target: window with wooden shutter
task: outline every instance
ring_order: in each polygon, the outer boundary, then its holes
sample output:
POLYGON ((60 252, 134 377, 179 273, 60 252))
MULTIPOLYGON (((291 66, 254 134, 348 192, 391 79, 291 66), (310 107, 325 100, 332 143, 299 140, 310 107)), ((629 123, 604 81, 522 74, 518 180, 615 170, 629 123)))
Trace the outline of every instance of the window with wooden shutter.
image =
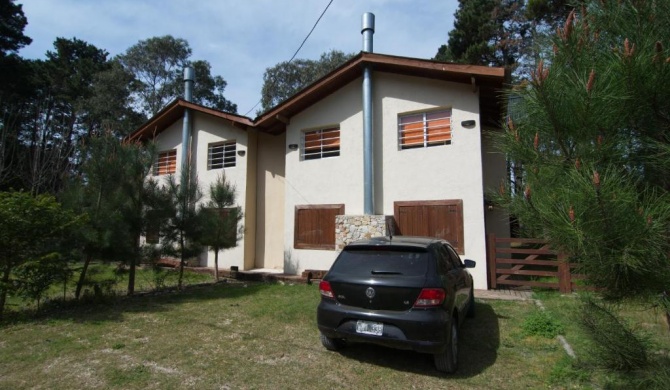
POLYGON ((308 249, 335 250, 335 215, 344 215, 344 204, 333 204, 331 205, 314 205, 296 206, 295 211, 294 242, 295 249, 308 249))
POLYGON ((398 131, 399 149, 404 149, 425 147, 443 145, 447 145, 451 143, 451 109, 446 110, 432 111, 398 116, 398 131))
POLYGON ((224 142, 212 143, 208 144, 208 152, 207 169, 209 170, 234 167, 236 166, 236 141, 228 141, 224 142))
POLYGON ((301 158, 304 160, 320 159, 330 157, 335 157, 340 155, 340 128, 326 128, 317 130, 303 132, 301 142, 301 158))
POLYGON ((167 151, 159 152, 156 160, 153 166, 153 174, 156 176, 161 175, 174 174, 176 171, 176 149, 167 151))

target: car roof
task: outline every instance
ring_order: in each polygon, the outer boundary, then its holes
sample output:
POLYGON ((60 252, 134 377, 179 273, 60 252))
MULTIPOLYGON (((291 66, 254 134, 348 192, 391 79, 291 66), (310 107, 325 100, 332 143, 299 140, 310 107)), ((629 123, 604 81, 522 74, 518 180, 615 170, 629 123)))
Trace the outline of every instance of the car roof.
POLYGON ((379 237, 375 237, 368 239, 356 241, 349 244, 344 249, 356 249, 364 247, 400 246, 405 247, 427 248, 434 243, 447 243, 446 241, 438 238, 430 237, 402 236, 395 236, 391 237, 387 236, 383 236, 379 237))

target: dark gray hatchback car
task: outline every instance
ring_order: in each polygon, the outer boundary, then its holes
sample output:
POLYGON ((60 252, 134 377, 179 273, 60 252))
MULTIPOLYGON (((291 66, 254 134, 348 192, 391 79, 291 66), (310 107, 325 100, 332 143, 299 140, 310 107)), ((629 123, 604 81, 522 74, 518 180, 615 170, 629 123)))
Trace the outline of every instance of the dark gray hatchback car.
POLYGON ((372 343, 394 348, 433 354, 437 370, 453 373, 457 368, 458 346, 458 330, 465 318, 474 316, 473 280, 467 269, 476 266, 473 260, 462 261, 449 242, 434 238, 397 236, 393 237, 379 237, 349 244, 342 251, 320 284, 321 301, 317 310, 317 321, 323 346, 330 350, 337 350, 350 342, 372 343))

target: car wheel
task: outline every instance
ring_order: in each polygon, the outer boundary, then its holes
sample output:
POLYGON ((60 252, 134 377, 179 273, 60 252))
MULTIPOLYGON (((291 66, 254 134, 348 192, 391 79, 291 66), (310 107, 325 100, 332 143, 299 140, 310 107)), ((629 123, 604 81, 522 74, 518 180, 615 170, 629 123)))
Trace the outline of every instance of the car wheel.
POLYGON ((343 340, 331 338, 326 336, 322 333, 320 333, 320 339, 322 344, 326 349, 331 351, 335 351, 339 350, 345 346, 345 342, 343 340))
POLYGON ((469 305, 468 310, 466 316, 469 318, 474 318, 476 313, 474 295, 474 291, 475 290, 471 289, 469 301, 469 305))
POLYGON ((449 373, 453 373, 457 370, 458 344, 458 324, 457 319, 453 316, 451 323, 450 341, 445 351, 434 355, 434 362, 438 371, 449 373))

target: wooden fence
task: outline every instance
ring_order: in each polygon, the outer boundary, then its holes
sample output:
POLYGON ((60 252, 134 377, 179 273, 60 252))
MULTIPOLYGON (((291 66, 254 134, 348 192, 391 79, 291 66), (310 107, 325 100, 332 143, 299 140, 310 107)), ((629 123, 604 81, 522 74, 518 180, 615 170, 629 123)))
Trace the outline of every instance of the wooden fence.
POLYGON ((504 286, 518 287, 523 286, 556 289, 565 294, 583 287, 575 284, 575 280, 584 279, 584 275, 572 274, 573 270, 577 265, 567 261, 566 256, 551 249, 546 241, 538 239, 516 238, 503 238, 497 237, 491 233, 487 237, 487 260, 489 272, 489 289, 495 289, 504 286))

